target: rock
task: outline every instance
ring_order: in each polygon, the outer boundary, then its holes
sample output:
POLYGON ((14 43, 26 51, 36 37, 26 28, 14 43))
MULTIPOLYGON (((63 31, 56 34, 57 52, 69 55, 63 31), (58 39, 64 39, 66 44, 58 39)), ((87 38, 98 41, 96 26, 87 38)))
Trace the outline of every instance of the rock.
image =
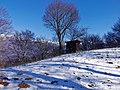
POLYGON ((46 72, 43 74, 48 75, 50 74, 46 72))
POLYGON ((107 85, 109 87, 112 85, 107 85))
POLYGON ((108 62, 106 63, 113 64, 113 62, 112 62, 108 62))
POLYGON ((22 75, 23 73, 23 71, 20 71, 16 74, 18 75, 22 75))
POLYGON ((78 69, 81 69, 79 66, 78 69))
POLYGON ((64 80, 64 82, 68 82, 68 80, 64 80))
POLYGON ((80 62, 76 62, 74 63, 78 63, 80 62))
POLYGON ((93 87, 95 85, 91 84, 88 84, 89 87, 93 87))
POLYGON ((4 80, 10 80, 6 77, 3 77, 4 80))
POLYGON ((58 83, 58 81, 52 81, 51 84, 58 83))
POLYGON ((25 80, 32 80, 32 78, 25 78, 25 80))
POLYGON ((88 77, 90 76, 85 76, 88 77))
POLYGON ((72 73, 75 74, 75 72, 72 73))
POLYGON ((77 76, 77 80, 80 80, 82 78, 78 77, 77 76))
POLYGON ((12 78, 15 80, 19 80, 19 78, 12 78))

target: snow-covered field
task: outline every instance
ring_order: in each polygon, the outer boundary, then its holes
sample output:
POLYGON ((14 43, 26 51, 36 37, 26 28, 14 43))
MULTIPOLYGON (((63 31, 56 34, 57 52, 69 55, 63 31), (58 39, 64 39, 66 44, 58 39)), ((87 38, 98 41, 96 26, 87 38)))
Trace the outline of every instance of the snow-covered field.
POLYGON ((29 64, 23 66, 12 67, 5 69, 0 69, 0 90, 120 90, 120 48, 113 48, 111 49, 106 49, 89 51, 77 53, 69 54, 64 55, 49 59, 29 64))

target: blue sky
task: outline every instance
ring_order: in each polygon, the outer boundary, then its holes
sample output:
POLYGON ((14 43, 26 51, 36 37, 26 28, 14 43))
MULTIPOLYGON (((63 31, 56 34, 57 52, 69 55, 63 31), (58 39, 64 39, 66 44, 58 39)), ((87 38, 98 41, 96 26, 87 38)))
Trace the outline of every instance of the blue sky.
MULTIPOLYGON (((79 11, 80 19, 81 17, 80 21, 79 26, 87 27, 89 28, 88 32, 102 35, 108 31, 111 31, 111 28, 114 23, 118 20, 118 17, 120 17, 120 0, 62 0, 66 2, 70 2, 72 3, 76 6, 79 11)), ((44 36, 49 39, 53 36, 53 32, 46 28, 44 25, 42 20, 42 16, 44 15, 45 8, 46 8, 48 4, 52 2, 52 0, 0 0, 0 6, 4 6, 8 11, 11 17, 12 23, 13 26, 15 30, 23 30, 28 29, 35 33, 35 34, 44 36)))

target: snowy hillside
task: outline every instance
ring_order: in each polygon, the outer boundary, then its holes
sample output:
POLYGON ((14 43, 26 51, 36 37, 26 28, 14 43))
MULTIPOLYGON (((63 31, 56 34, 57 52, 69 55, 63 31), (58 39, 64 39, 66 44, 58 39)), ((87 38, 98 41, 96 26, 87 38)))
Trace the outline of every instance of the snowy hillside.
POLYGON ((0 70, 0 90, 92 90, 120 90, 120 48, 115 48, 113 49, 106 49, 89 51, 71 54, 64 55, 49 59, 29 64, 28 64, 25 66, 19 66, 0 70))

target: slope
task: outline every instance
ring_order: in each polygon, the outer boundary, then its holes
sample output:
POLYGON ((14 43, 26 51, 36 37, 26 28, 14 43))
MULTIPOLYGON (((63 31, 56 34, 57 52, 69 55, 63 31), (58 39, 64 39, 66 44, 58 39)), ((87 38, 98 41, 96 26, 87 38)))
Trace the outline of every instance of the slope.
POLYGON ((110 49, 94 50, 90 51, 80 52, 78 53, 68 54, 44 60, 29 64, 25 65, 18 66, 16 67, 12 67, 4 69, 0 69, 0 90, 2 89, 3 90, 120 90, 120 48, 112 48, 110 49))

